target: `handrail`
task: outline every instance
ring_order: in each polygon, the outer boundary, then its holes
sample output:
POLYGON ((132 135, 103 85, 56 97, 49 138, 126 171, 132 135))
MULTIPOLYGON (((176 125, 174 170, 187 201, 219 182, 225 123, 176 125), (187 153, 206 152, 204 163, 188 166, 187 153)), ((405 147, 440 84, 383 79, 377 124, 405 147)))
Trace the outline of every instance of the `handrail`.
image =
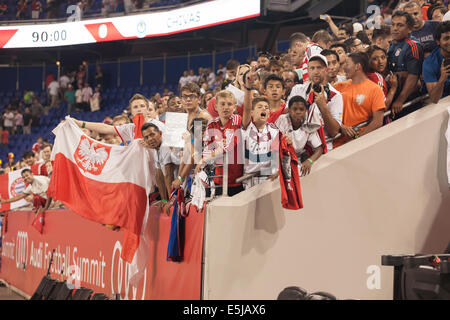
MULTIPOLYGON (((429 93, 424 95, 416 98, 406 103, 402 106, 402 110, 409 107, 414 104, 421 101, 426 99, 429 98, 429 93)), ((259 175, 260 174, 259 170, 258 172, 248 173, 236 179, 236 182, 240 183, 244 181, 252 178, 259 175)), ((371 120, 368 120, 354 126, 353 125, 353 129, 357 131, 361 129, 360 128, 365 126, 369 124, 371 120)), ((330 138, 325 141, 330 142, 342 136, 341 132, 334 137, 335 138, 330 138)), ((388 116, 392 113, 390 109, 384 113, 384 116, 388 116)), ((306 151, 302 152, 305 153, 306 151)))
MULTIPOLYGON (((414 104, 426 99, 429 98, 429 93, 424 95, 416 98, 408 102, 403 105, 401 110, 402 110, 409 107, 414 104)), ((367 125, 372 121, 368 120, 363 122, 352 127, 354 130, 358 131, 363 127, 367 125)), ((338 133, 334 138, 330 138, 325 141, 330 142, 342 136, 342 134, 338 133)), ((390 115, 393 111, 389 110, 385 112, 383 117, 390 115)))

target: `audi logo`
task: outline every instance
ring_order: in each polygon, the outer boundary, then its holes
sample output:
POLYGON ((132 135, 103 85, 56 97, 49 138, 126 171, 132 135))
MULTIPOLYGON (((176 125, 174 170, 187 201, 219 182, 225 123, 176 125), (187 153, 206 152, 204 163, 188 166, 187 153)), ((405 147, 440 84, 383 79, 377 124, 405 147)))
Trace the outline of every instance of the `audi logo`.
POLYGON ((16 258, 16 267, 19 269, 24 269, 27 264, 28 258, 28 233, 23 231, 19 231, 16 238, 16 252, 15 250, 16 258))
MULTIPOLYGON (((129 279, 130 265, 128 262, 124 262, 121 256, 122 246, 120 242, 116 241, 113 251, 111 267, 111 290, 113 295, 118 293, 121 295, 121 299, 125 300, 129 300, 130 285, 132 289, 132 300, 136 300, 137 296, 137 288, 133 286, 129 283, 129 279), (122 287, 125 291, 125 296, 122 296, 122 287)), ((146 269, 144 273, 143 282, 142 295, 141 300, 145 300, 146 278, 146 269)))

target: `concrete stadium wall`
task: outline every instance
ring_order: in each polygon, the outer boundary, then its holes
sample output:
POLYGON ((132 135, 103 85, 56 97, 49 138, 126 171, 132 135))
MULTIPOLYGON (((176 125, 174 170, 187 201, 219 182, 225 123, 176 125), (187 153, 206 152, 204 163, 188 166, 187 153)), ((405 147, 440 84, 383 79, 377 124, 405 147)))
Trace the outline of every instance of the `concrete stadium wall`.
POLYGON ((342 299, 392 299, 393 281, 393 268, 381 266, 381 255, 389 254, 442 253, 450 240, 450 192, 447 180, 446 162, 447 146, 445 136, 448 120, 449 97, 437 104, 429 105, 414 113, 325 155, 315 164, 310 175, 301 179, 304 208, 294 212, 282 209, 279 182, 265 182, 230 199, 217 199, 210 204, 207 211, 205 230, 203 288, 203 299, 275 299, 283 288, 294 285, 305 288, 308 292, 327 291, 342 299))

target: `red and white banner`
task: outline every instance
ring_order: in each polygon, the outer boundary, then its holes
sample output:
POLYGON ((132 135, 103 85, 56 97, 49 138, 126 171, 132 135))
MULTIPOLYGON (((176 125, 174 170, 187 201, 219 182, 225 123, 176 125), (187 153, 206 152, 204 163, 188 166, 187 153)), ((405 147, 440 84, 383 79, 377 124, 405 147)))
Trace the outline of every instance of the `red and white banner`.
POLYGON ((151 207, 149 218, 151 233, 149 240, 149 258, 146 264, 143 277, 138 285, 132 285, 129 281, 130 264, 121 258, 123 231, 113 232, 100 224, 83 218, 72 211, 63 209, 46 211, 45 224, 42 235, 31 225, 35 216, 32 211, 10 212, 8 216, 8 228, 2 239, 0 274, 1 279, 30 296, 34 293, 41 279, 47 272, 52 250, 56 249, 50 271, 51 278, 69 282, 93 289, 97 293, 104 293, 109 296, 120 292, 121 299, 138 300, 197 300, 201 298, 201 281, 204 211, 197 213, 195 206, 191 206, 189 215, 185 221, 185 242, 183 263, 170 262, 166 260, 167 250, 170 232, 171 217, 160 213, 158 208, 151 207))
POLYGON ((154 159, 152 151, 140 145, 138 140, 133 141, 128 147, 105 144, 99 142, 86 136, 70 117, 66 117, 65 121, 59 124, 53 131, 56 136, 51 158, 54 162, 48 193, 53 199, 58 200, 84 218, 104 224, 120 226, 124 233, 124 248, 122 252, 122 258, 131 263, 130 281, 138 281, 142 276, 148 256, 148 250, 150 233, 148 219, 149 202, 148 197, 156 183, 154 159))
MULTIPOLYGON (((7 199, 11 198, 20 194, 25 190, 26 186, 21 175, 21 170, 15 170, 15 171, 8 173, 0 175, 0 195, 2 199, 7 199)), ((1 212, 5 211, 12 210, 25 206, 29 204, 26 200, 23 199, 12 203, 6 203, 0 204, 0 210, 1 212)))
POLYGON ((0 27, 0 48, 50 47, 122 40, 164 36, 251 18, 259 16, 261 9, 260 0, 215 0, 175 9, 134 15, 129 15, 121 17, 75 21, 77 17, 69 17, 70 22, 47 24, 40 24, 35 20, 32 25, 18 25, 6 27, 0 27))

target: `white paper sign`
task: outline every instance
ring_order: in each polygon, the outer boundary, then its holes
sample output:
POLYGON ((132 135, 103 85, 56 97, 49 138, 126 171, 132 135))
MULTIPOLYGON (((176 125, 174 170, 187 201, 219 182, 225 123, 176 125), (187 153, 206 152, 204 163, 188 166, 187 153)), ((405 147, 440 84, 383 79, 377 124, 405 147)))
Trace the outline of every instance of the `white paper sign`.
POLYGON ((184 113, 166 112, 166 118, 165 122, 166 128, 163 134, 163 146, 184 148, 184 143, 183 134, 187 132, 188 113, 184 113))

